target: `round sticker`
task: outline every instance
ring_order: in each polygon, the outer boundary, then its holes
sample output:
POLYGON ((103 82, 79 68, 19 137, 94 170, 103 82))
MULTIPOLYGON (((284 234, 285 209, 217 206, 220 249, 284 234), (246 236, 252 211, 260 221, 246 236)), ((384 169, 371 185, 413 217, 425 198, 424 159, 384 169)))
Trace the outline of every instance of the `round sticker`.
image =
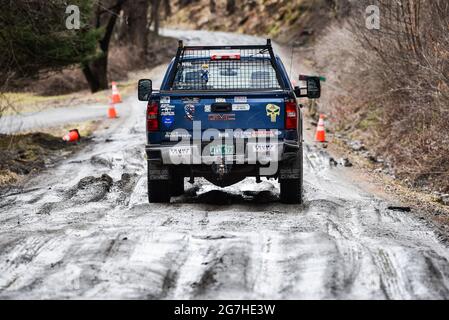
POLYGON ((167 127, 169 127, 173 125, 174 121, 174 117, 172 116, 163 116, 162 119, 162 123, 167 127))

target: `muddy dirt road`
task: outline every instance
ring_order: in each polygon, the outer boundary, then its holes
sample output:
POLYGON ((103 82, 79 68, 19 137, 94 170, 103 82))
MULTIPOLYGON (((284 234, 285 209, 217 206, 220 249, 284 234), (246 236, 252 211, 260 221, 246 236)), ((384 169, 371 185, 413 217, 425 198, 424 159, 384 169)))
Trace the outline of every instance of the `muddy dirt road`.
POLYGON ((21 114, 4 116, 0 118, 0 134, 10 134, 25 131, 38 131, 44 128, 66 124, 80 122, 95 119, 99 119, 103 118, 105 113, 104 108, 104 104, 97 103, 88 105, 60 107, 37 112, 30 112, 21 114))
MULTIPOLYGON (((121 118, 110 123, 110 128, 96 133, 95 141, 81 153, 27 183, 24 193, 0 195, 0 298, 99 298, 154 299, 189 298, 347 299, 449 299, 449 251, 431 228, 412 214, 387 210, 388 203, 362 191, 345 177, 345 169, 330 167, 327 154, 308 143, 305 155, 305 204, 301 206, 280 205, 278 184, 274 181, 258 183, 250 179, 231 187, 220 189, 200 179, 193 186, 186 182, 186 195, 174 199, 171 205, 148 204, 146 192, 146 170, 144 156, 144 105, 133 97, 121 104, 121 118)), ((171 35, 184 36, 191 42, 214 43, 219 41, 241 43, 260 41, 246 36, 197 32, 165 31, 171 35)), ((163 69, 155 81, 160 81, 163 69)))

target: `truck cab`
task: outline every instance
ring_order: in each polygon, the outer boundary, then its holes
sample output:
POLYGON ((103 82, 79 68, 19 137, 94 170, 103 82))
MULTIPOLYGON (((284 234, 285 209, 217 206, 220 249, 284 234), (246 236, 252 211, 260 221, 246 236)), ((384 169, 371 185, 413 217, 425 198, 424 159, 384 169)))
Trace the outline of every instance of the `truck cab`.
POLYGON ((320 98, 320 81, 318 77, 300 76, 305 86, 293 88, 280 58, 274 54, 270 39, 265 45, 243 46, 186 46, 180 41, 176 56, 169 65, 159 91, 153 91, 151 79, 140 79, 138 86, 139 100, 148 102, 146 116, 147 141, 146 150, 148 165, 148 194, 150 202, 170 202, 171 196, 180 196, 184 191, 184 179, 188 178, 191 183, 199 176, 220 187, 232 185, 248 177, 255 177, 258 183, 262 178, 278 179, 280 186, 280 200, 285 203, 302 203, 302 145, 303 139, 301 110, 297 102, 298 97, 320 98))

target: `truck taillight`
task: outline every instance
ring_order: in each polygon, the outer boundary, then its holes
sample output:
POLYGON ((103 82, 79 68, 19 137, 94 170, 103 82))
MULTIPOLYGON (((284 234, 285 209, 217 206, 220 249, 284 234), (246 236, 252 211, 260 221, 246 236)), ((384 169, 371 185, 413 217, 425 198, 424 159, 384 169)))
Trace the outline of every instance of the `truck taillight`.
POLYGON ((297 128, 298 120, 298 110, 297 106, 296 101, 287 101, 285 105, 286 114, 285 117, 285 129, 295 129, 297 128))
POLYGON ((159 127, 158 114, 158 103, 154 101, 153 101, 148 104, 147 109, 147 130, 150 131, 158 131, 159 127))

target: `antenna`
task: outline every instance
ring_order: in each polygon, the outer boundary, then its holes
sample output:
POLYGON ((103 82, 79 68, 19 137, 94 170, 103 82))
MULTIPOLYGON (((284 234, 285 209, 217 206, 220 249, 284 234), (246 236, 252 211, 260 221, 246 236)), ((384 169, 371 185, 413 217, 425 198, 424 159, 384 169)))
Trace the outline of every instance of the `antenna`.
POLYGON ((271 46, 271 39, 267 39, 267 46, 271 46))

